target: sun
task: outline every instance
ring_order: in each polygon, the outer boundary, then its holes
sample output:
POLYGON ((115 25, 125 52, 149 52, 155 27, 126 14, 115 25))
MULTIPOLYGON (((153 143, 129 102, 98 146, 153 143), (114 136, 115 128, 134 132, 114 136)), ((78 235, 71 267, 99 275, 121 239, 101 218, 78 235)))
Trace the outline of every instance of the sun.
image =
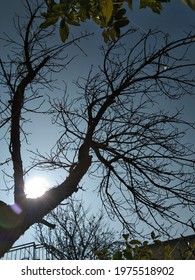
POLYGON ((25 193, 27 198, 36 198, 42 196, 49 188, 49 183, 47 179, 43 177, 40 177, 36 176, 36 177, 31 178, 26 182, 25 189, 25 193))

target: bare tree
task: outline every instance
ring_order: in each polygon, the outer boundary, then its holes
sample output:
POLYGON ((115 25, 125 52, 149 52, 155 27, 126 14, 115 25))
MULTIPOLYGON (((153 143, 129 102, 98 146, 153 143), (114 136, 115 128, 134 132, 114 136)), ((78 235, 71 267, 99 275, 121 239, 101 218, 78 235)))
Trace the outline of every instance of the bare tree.
POLYGON ((54 230, 46 228, 41 224, 36 225, 36 238, 40 243, 44 245, 45 249, 57 259, 75 260, 96 259, 94 252, 94 250, 102 250, 106 248, 113 253, 119 246, 119 242, 116 241, 117 233, 110 229, 107 222, 105 222, 104 216, 102 211, 94 215, 89 215, 89 209, 84 209, 84 200, 76 200, 71 198, 67 200, 66 206, 59 206, 47 216, 50 223, 57 225, 54 230))
POLYGON ((13 165, 14 205, 10 206, 1 201, 0 208, 1 215, 0 234, 0 256, 2 256, 25 231, 34 223, 42 220, 43 216, 53 209, 63 200, 77 190, 78 183, 86 172, 91 162, 91 158, 86 154, 85 160, 79 164, 72 172, 72 176, 68 176, 68 178, 57 187, 46 193, 45 196, 39 199, 27 199, 25 193, 24 177, 26 170, 23 166, 21 148, 22 137, 27 140, 27 133, 23 130, 23 126, 28 120, 26 114, 32 112, 37 113, 41 111, 41 106, 43 102, 39 86, 54 90, 53 83, 52 73, 59 72, 67 66, 71 59, 64 51, 68 46, 73 46, 78 41, 87 35, 82 35, 72 40, 65 44, 57 45, 52 43, 56 41, 53 38, 54 34, 53 30, 41 30, 39 27, 39 18, 42 5, 37 0, 36 4, 31 6, 28 0, 24 1, 27 14, 25 19, 17 17, 15 21, 15 28, 18 36, 16 40, 7 35, 3 40, 6 47, 11 46, 11 51, 8 56, 8 61, 0 60, 0 70, 1 68, 0 79, 2 84, 7 90, 7 98, 2 97, 0 111, 1 115, 0 126, 5 132, 4 138, 10 134, 8 147, 11 157, 1 162, 1 167, 11 161, 13 165), (35 105, 28 105, 30 103, 35 105))
MULTIPOLYGON (((50 99, 51 108, 47 113, 53 117, 52 123, 62 127, 62 133, 47 157, 38 152, 34 153, 34 158, 27 168, 23 168, 21 152, 21 135, 28 138, 22 126, 25 119, 25 112, 31 113, 35 108, 27 109, 27 101, 36 100, 38 109, 41 104, 37 90, 32 87, 36 84, 49 86, 52 82, 46 78, 51 71, 59 70, 66 63, 58 60, 61 51, 77 39, 62 46, 49 47, 46 41, 50 35, 48 31, 37 29, 32 31, 32 25, 36 20, 36 16, 39 6, 33 12, 27 1, 30 21, 18 31, 23 43, 18 43, 7 37, 7 43, 15 44, 13 48, 14 54, 8 63, 1 60, 1 81, 9 90, 9 102, 1 102, 1 127, 8 127, 7 131, 10 135, 9 150, 14 171, 13 178, 14 186, 15 212, 10 212, 10 207, 3 204, 1 213, 9 225, 1 225, 0 232, 0 257, 4 254, 20 236, 34 223, 40 222, 42 218, 80 188, 80 181, 87 172, 91 177, 96 179, 99 184, 98 191, 104 206, 110 216, 116 216, 132 234, 140 234, 136 225, 141 221, 158 231, 167 232, 174 222, 193 228, 195 200, 194 159, 194 150, 184 142, 187 128, 193 128, 193 124, 181 119, 181 110, 170 111, 163 108, 163 101, 177 100, 186 95, 193 94, 195 83, 193 74, 195 63, 188 59, 188 54, 195 42, 195 36, 193 32, 180 39, 172 40, 168 36, 159 31, 150 31, 144 34, 131 30, 115 41, 102 48, 103 62, 96 74, 92 68, 86 79, 78 79, 77 84, 80 90, 78 98, 72 100, 68 93, 61 99, 50 99), (51 170, 60 169, 69 174, 62 183, 46 192, 42 197, 35 199, 26 198, 24 190, 24 171, 38 167, 51 170), (183 220, 178 213, 179 206, 189 210, 187 219, 183 220)), ((9 160, 5 160, 1 165, 5 164, 9 160)))

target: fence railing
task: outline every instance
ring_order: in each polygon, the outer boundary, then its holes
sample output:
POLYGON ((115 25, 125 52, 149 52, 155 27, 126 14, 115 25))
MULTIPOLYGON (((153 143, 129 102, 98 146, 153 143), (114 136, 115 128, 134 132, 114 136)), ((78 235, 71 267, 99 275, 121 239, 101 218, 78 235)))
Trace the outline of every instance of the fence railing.
POLYGON ((33 242, 29 243, 28 243, 12 247, 1 259, 2 260, 53 260, 56 258, 46 250, 42 244, 36 244, 33 242))

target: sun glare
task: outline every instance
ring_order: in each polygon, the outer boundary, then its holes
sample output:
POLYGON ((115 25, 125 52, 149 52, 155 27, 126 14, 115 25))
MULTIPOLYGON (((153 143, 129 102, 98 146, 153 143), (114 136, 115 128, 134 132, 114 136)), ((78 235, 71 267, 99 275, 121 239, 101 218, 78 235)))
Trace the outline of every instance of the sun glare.
POLYGON ((45 178, 41 177, 33 177, 26 182, 25 191, 27 198, 36 198, 41 196, 48 190, 49 186, 49 182, 45 178))

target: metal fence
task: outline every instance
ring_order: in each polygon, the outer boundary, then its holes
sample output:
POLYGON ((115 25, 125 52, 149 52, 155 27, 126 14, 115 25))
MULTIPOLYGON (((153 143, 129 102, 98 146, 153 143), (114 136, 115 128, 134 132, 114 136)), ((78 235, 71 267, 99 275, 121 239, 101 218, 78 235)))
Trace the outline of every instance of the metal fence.
POLYGON ((46 250, 42 244, 36 244, 33 242, 29 243, 28 243, 12 247, 1 259, 2 260, 53 260, 56 258, 46 250))

